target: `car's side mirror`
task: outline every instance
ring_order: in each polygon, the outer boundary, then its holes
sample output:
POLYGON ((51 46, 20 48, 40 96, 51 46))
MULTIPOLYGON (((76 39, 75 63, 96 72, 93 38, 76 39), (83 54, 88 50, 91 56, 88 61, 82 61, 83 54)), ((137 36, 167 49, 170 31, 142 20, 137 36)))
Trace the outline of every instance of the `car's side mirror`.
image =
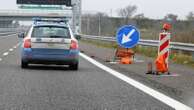
POLYGON ((25 34, 26 33, 19 33, 18 36, 18 38, 24 38, 25 34))
POLYGON ((81 39, 81 35, 76 34, 75 37, 78 41, 79 40, 81 39))

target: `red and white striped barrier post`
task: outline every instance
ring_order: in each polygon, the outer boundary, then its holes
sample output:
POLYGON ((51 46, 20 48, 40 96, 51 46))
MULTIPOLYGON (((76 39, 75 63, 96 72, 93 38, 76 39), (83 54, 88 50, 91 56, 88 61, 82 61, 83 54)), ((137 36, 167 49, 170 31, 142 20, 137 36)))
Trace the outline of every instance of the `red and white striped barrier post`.
POLYGON ((163 56, 166 64, 167 68, 169 67, 168 63, 170 51, 170 43, 171 33, 167 32, 162 32, 164 33, 160 33, 159 40, 160 41, 159 45, 158 56, 163 56))
POLYGON ((171 33, 167 31, 170 30, 171 27, 170 24, 164 24, 163 27, 163 32, 159 34, 159 45, 158 52, 158 56, 155 62, 156 66, 156 74, 162 73, 166 73, 170 74, 169 71, 169 63, 170 47, 170 43, 171 33))

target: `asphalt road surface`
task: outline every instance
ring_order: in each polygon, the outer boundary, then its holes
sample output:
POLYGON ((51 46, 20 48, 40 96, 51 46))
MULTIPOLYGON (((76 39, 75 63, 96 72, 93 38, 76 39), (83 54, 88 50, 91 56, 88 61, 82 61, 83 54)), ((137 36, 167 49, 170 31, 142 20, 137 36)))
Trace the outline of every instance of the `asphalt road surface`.
POLYGON ((8 37, 2 38, 0 36, 0 110, 171 110, 172 108, 158 100, 134 87, 99 68, 92 64, 84 58, 80 57, 80 66, 78 71, 70 71, 67 67, 63 66, 54 66, 32 65, 27 69, 20 69, 20 50, 18 45, 19 41, 16 35, 13 35, 8 37))

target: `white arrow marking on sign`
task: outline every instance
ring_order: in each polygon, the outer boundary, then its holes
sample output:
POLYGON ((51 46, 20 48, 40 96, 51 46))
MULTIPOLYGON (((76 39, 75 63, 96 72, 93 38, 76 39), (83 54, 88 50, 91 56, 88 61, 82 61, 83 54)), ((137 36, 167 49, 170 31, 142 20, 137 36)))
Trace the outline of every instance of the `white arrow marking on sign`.
POLYGON ((124 34, 123 33, 122 44, 132 41, 132 39, 130 37, 134 34, 136 30, 134 29, 130 31, 127 36, 124 34))

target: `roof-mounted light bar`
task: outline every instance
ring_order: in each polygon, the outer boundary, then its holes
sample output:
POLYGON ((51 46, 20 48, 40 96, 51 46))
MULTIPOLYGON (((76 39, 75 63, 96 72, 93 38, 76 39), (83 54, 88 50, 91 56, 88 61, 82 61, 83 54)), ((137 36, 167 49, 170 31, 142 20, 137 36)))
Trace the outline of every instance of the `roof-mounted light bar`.
POLYGON ((67 18, 45 18, 35 17, 37 18, 33 18, 34 23, 35 25, 39 23, 54 23, 67 24, 67 22, 70 20, 67 18))

